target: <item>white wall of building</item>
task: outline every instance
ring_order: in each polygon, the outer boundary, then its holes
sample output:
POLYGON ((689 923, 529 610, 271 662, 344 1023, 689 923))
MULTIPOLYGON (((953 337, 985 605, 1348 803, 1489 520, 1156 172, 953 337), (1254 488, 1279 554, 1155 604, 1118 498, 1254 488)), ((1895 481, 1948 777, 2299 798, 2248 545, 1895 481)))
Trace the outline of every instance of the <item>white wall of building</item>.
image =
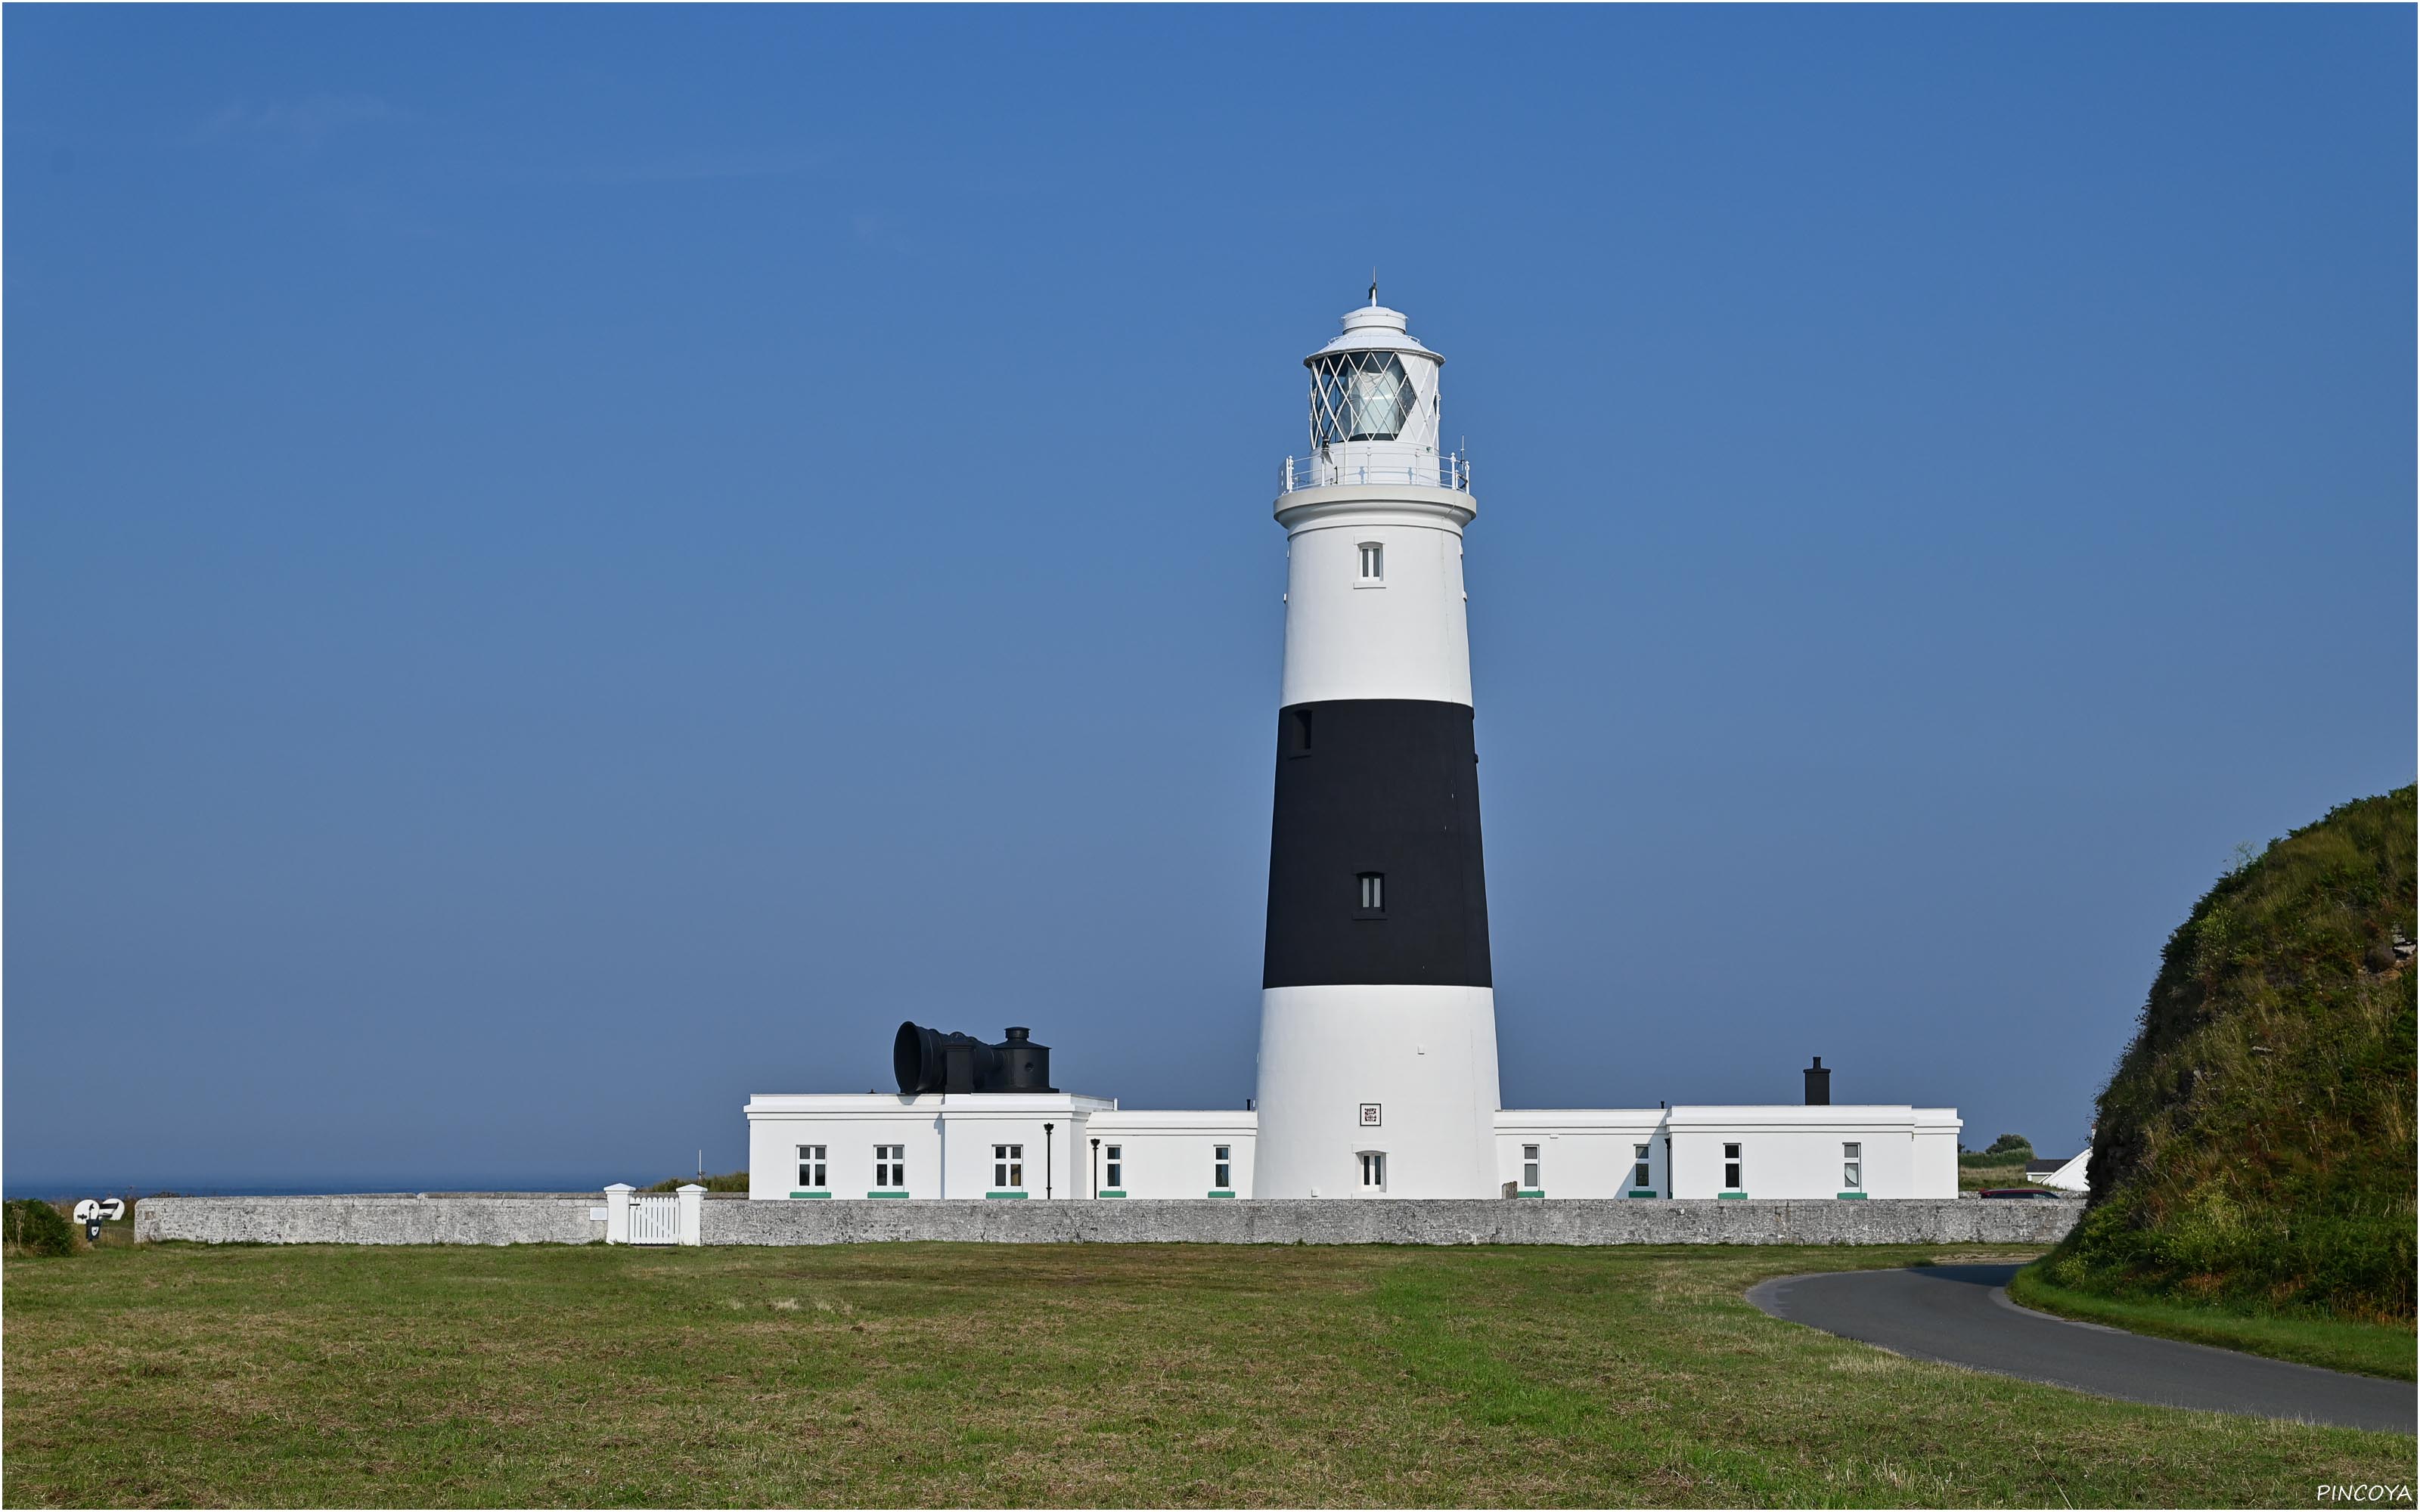
POLYGON ((1947 1191, 1922 1190, 1916 1179, 1915 1109, 1903 1105, 1755 1106, 1683 1106, 1672 1107, 1666 1121, 1671 1140, 1671 1195, 1682 1197, 1719 1197, 1732 1191, 1750 1197, 1802 1198, 1834 1197, 1856 1191, 1873 1198, 1956 1195, 1954 1163, 1947 1191), (1845 1146, 1856 1145, 1857 1182, 1852 1186, 1845 1168, 1852 1158, 1845 1146), (1739 1185, 1730 1185, 1730 1147, 1738 1149, 1739 1185))
POLYGON ((838 1197, 865 1197, 875 1190, 874 1148, 876 1144, 904 1146, 911 1196, 939 1196, 942 1149, 936 1097, 831 1095, 758 1095, 748 1105, 750 1196, 787 1198, 793 1191, 814 1191, 799 1185, 798 1145, 824 1146, 827 1165, 824 1193, 838 1197))
POLYGON ((1286 626, 1280 706, 1341 699, 1404 699, 1472 704, 1461 525, 1472 514, 1466 496, 1425 490, 1449 502, 1425 506, 1404 496, 1411 489, 1360 486, 1325 488, 1288 495, 1280 501, 1280 516, 1289 529, 1286 626), (1373 582, 1360 577, 1360 546, 1366 542, 1381 545, 1383 576, 1373 582))
POLYGON ((1498 1099, 1497 1060, 1492 988, 1388 984, 1294 986, 1265 990, 1258 1072, 1261 1143, 1257 1181, 1262 1194, 1273 1196, 1351 1196, 1470 1197, 1495 1195, 1499 1180, 1493 1145, 1498 1099), (1384 1154, 1385 1188, 1367 1192, 1361 1182, 1362 1152, 1384 1154), (1375 1122, 1364 1122, 1364 1106, 1374 1110, 1375 1122))
MULTIPOLYGON (((759 1095, 749 1103, 751 1197, 789 1200, 796 1192, 797 1146, 825 1147, 830 1197, 873 1196, 876 1145, 905 1149, 910 1198, 995 1199, 999 1145, 1020 1146, 1026 1198, 1091 1197, 1097 1138, 1104 1187, 1109 1149, 1117 1149, 1125 1200, 1211 1196, 1219 1148, 1228 1149, 1233 1195, 1250 1198, 1262 1185, 1261 1115, 1248 1111, 1125 1110, 1104 1099, 1062 1094, 759 1095)), ((1725 1193, 1726 1145, 1739 1145, 1746 1197, 1834 1198, 1854 1189, 1874 1199, 1957 1196, 1956 1141, 1962 1125, 1953 1110, 1888 1105, 1682 1106, 1669 1109, 1505 1110, 1488 1115, 1494 1160, 1489 1192, 1523 1182, 1526 1146, 1539 1147, 1540 1192, 1550 1197, 1629 1198, 1637 1146, 1648 1146, 1651 1189, 1657 1197, 1718 1198, 1725 1193), (1857 1144, 1862 1186, 1847 1186, 1843 1145, 1857 1144)), ((1321 1183, 1324 1197, 1358 1196, 1357 1148, 1384 1149, 1389 1153, 1389 1196, 1412 1196, 1435 1131, 1389 1123, 1334 1138, 1335 1181, 1321 1183)), ((1459 1160, 1460 1139, 1434 1141, 1440 1163, 1459 1160)))
POLYGON ((1507 1110, 1496 1119, 1499 1182, 1516 1182, 1516 1190, 1535 1190, 1549 1197, 1584 1196, 1621 1197, 1631 1192, 1637 1146, 1650 1148, 1652 1191, 1663 1193, 1662 1110, 1507 1110), (1539 1185, 1533 1189, 1523 1184, 1526 1148, 1535 1145, 1539 1150, 1539 1185))
POLYGON ((1916 1125, 1914 1161, 1916 1195, 1930 1196, 1955 1196, 1960 1191, 1959 1138, 1963 1123, 1953 1108, 1913 1108, 1916 1125))
POLYGON ((2092 1149, 2088 1147, 2053 1171, 2028 1177, 2033 1182, 2058 1190, 2084 1194, 2089 1190, 2088 1168, 2092 1149))
MULTIPOLYGON (((942 1110, 944 1197, 979 1198, 1021 1192, 1031 1198, 1068 1198, 1083 1195, 1082 1159, 1074 1152, 1083 1148, 1085 1119, 1063 1109, 1032 1110, 959 1107, 942 1110)), ((1001 1102, 1025 1101, 1023 1094, 997 1094, 1001 1102)), ((963 1104, 974 1100, 963 1094, 952 1101, 963 1104)))
POLYGON ((1103 1189, 1129 1199, 1225 1196, 1248 1198, 1253 1193, 1256 1115, 1249 1111, 1205 1111, 1125 1110, 1094 1115, 1087 1126, 1087 1192, 1091 1191, 1092 1142, 1099 1142, 1103 1189), (1230 1185, 1223 1190, 1215 1185, 1219 1149, 1227 1149, 1230 1185), (1108 1175, 1113 1150, 1121 1185, 1110 1186, 1108 1175))
POLYGON ((1497 1119, 1500 1181, 1521 1182, 1530 1145, 1540 1149, 1540 1192, 1555 1197, 1627 1197, 1633 1195, 1637 1149, 1647 1147, 1651 1189, 1658 1197, 1721 1198, 1728 1189, 1750 1197, 1836 1198, 1854 1190, 1869 1198, 1954 1197, 1957 1194, 1956 1137, 1962 1125, 1953 1110, 1914 1108, 1900 1105, 1743 1106, 1682 1105, 1667 1110, 1504 1110, 1497 1119), (1738 1146, 1742 1187, 1726 1187, 1729 1146, 1738 1146), (1849 1145, 1856 1145, 1859 1185, 1851 1187, 1846 1170, 1849 1145))
POLYGON ((892 1145, 905 1149, 909 1197, 985 1198, 998 1190, 997 1146, 1017 1146, 1023 1194, 1032 1199, 1083 1196, 1084 1130, 1089 1119, 1114 1106, 1109 1100, 1063 1094, 757 1094, 745 1108, 750 1133, 750 1196, 783 1200, 803 1190, 797 1185, 798 1146, 821 1145, 826 1149, 828 1183, 823 1195, 837 1198, 865 1198, 884 1190, 875 1185, 876 1148, 892 1145))

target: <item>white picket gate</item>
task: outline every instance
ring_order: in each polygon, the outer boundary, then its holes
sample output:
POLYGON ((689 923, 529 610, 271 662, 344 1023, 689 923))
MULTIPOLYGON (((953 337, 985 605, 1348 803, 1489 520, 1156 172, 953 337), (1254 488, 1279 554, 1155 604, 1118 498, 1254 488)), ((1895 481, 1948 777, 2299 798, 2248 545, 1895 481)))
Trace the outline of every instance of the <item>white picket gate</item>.
POLYGON ((679 1196, 668 1195, 634 1195, 631 1202, 628 1243, 635 1245, 677 1245, 681 1241, 681 1202, 679 1196))
POLYGON ((691 1183, 670 1195, 638 1193, 625 1182, 606 1187, 607 1205, 594 1214, 606 1220, 605 1242, 636 1245, 696 1245, 702 1242, 702 1209, 705 1188, 691 1183))

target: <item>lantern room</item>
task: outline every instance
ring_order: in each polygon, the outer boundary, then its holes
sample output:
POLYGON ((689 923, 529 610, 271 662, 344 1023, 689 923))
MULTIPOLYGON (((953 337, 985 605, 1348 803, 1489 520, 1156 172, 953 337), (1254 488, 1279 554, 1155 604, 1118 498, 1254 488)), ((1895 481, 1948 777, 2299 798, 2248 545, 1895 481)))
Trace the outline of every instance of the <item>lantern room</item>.
POLYGON ((1285 490, 1367 483, 1467 489, 1466 466, 1459 456, 1440 452, 1439 376, 1444 358, 1409 334, 1404 314, 1378 304, 1373 301, 1342 316, 1341 334, 1303 361, 1309 371, 1309 456, 1288 459, 1285 490))

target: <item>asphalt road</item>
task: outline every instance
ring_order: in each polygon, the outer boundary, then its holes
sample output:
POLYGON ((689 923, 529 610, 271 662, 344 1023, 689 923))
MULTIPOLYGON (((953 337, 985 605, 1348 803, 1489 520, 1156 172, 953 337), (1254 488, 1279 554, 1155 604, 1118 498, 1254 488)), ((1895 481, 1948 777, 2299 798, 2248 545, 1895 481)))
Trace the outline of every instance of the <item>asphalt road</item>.
POLYGON ((2338 1372, 2062 1319, 2017 1306, 2004 1290, 2017 1265, 1940 1266, 1794 1276, 1767 1281, 1749 1290, 1748 1300, 1771 1316, 1882 1347, 1894 1352, 2123 1399, 2175 1407, 2412 1433, 2420 1408, 2420 1390, 2412 1383, 2338 1372))

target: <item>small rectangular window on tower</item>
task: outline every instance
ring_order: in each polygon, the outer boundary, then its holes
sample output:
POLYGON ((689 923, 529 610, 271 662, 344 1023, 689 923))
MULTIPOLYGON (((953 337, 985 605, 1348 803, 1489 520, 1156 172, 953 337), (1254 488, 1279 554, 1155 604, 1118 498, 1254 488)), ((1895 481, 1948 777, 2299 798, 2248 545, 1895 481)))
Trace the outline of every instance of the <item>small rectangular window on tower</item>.
POLYGON ((1652 1189, 1651 1160, 1651 1146, 1647 1144, 1635 1144, 1634 1149, 1634 1165, 1632 1175, 1632 1189, 1637 1191, 1648 1191, 1652 1189))
POLYGON ((1308 756, 1312 750, 1313 711, 1307 707, 1298 707, 1286 711, 1283 719, 1283 740, 1286 755, 1291 756, 1308 756))
POLYGON ((1216 1145, 1214 1149, 1214 1171, 1213 1191, 1232 1191, 1232 1147, 1225 1145, 1216 1145))
POLYGON ((1541 1147, 1534 1144, 1523 1145, 1523 1170, 1521 1185, 1525 1190, 1539 1190, 1541 1186, 1541 1147))
POLYGON ((1744 1165, 1742 1158, 1742 1145, 1734 1143, 1726 1143, 1724 1147, 1724 1190, 1736 1192, 1745 1190, 1743 1183, 1744 1165))
POLYGON ((1386 907, 1384 873, 1375 872, 1358 873, 1358 911, 1361 917, 1375 917, 1383 915, 1386 907))
POLYGON ((1361 1170, 1361 1190, 1366 1191, 1384 1191, 1386 1186, 1386 1154, 1378 1151, 1363 1151, 1359 1156, 1361 1170))
POLYGON ((1384 579, 1384 548, 1382 543, 1365 542, 1358 546, 1359 580, 1364 583, 1381 582, 1384 579))
POLYGON ((1849 1191, 1862 1191, 1862 1173, 1861 1142, 1844 1142, 1842 1146, 1843 1157, 1843 1189, 1849 1191))

